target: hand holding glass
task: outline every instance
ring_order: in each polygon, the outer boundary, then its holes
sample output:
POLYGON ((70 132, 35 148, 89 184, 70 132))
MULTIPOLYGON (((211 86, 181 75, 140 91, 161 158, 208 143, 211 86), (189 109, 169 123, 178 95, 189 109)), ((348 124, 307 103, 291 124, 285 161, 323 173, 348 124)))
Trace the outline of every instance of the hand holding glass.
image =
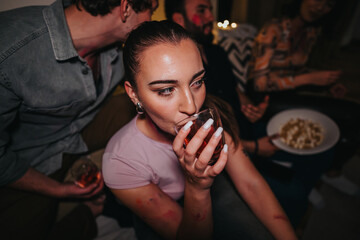
MULTIPOLYGON (((194 122, 191 127, 191 131, 190 132, 185 139, 184 146, 186 147, 192 138, 208 119, 212 118, 214 120, 212 125, 210 127, 210 131, 202 144, 196 154, 197 159, 210 140, 212 136, 217 129, 222 126, 220 117, 216 109, 209 108, 182 120, 175 125, 175 130, 177 134, 184 125, 190 121, 194 122)), ((222 133, 222 138, 215 149, 212 157, 208 164, 213 166, 218 159, 225 142, 223 131, 222 133)))
POLYGON ((101 174, 99 169, 94 162, 87 158, 83 157, 75 162, 72 168, 71 173, 74 183, 78 186, 82 188, 86 187, 93 183, 99 182, 100 178, 101 178, 101 174))

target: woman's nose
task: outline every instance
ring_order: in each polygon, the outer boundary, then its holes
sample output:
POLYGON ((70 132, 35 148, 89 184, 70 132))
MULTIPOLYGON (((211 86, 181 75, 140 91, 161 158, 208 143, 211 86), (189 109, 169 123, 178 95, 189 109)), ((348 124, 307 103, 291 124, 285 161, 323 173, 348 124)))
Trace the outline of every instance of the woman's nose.
POLYGON ((192 115, 196 113, 196 105, 192 94, 191 91, 185 91, 181 99, 180 98, 179 111, 188 115, 192 115))

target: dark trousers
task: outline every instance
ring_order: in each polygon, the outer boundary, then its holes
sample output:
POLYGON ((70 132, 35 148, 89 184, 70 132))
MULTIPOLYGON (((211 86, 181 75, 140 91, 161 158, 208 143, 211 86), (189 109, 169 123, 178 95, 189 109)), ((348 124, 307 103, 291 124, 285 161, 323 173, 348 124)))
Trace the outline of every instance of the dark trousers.
MULTIPOLYGON (((326 115, 334 120, 340 129, 340 138, 337 144, 329 150, 321 153, 310 155, 298 155, 280 151, 268 158, 251 157, 256 166, 268 183, 277 198, 287 214, 293 226, 297 226, 306 211, 308 204, 308 196, 311 190, 316 184, 323 173, 329 170, 335 170, 340 171, 347 160, 355 154, 360 143, 360 106, 358 103, 346 100, 308 94, 302 94, 294 89, 289 91, 269 93, 270 97, 270 104, 264 117, 259 123, 251 124, 244 119, 244 124, 247 128, 246 137, 253 140, 262 137, 266 135, 266 126, 271 117, 282 111, 299 108, 306 108, 318 111, 326 115), (292 167, 288 168, 272 163, 271 160, 283 161, 292 163, 292 167)), ((250 92, 252 98, 257 102, 261 102, 265 94, 250 92)), ((306 88, 308 92, 315 89, 306 88)), ((243 126, 240 130, 245 129, 243 126)))
POLYGON ((231 180, 225 171, 215 178, 214 182, 211 189, 211 195, 213 207, 214 231, 214 239, 225 240, 235 240, 239 239, 258 240, 268 240, 273 239, 272 235, 254 214, 237 191, 231 180))
MULTIPOLYGON (((96 235, 97 231, 94 217, 88 207, 82 204, 79 205, 66 216, 56 223, 58 206, 61 199, 54 198, 35 193, 22 191, 6 187, 0 187, 0 233, 4 239, 34 239, 38 240, 43 239, 72 239, 76 240, 89 239, 93 239, 96 235)), ((89 149, 89 153, 105 147, 108 141, 116 131, 132 119, 135 115, 134 107, 126 94, 119 94, 121 95, 111 96, 101 109, 90 124, 84 128, 81 134, 89 149)), ((65 154, 63 158, 63 163, 62 168, 50 176, 59 181, 63 181, 66 173, 73 163, 79 156, 65 154)))

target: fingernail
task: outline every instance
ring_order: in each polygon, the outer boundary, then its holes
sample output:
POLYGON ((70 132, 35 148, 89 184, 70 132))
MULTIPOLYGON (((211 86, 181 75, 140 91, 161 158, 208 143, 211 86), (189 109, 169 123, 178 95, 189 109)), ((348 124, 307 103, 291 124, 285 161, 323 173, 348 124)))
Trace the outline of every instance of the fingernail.
POLYGON ((223 150, 226 154, 228 151, 228 145, 226 143, 223 147, 223 150))
POLYGON ((221 127, 219 127, 214 134, 215 137, 219 137, 223 131, 223 128, 221 127))
POLYGON ((193 125, 193 121, 188 121, 190 122, 187 122, 183 128, 184 131, 186 131, 193 125))
POLYGON ((214 121, 211 117, 210 120, 209 118, 203 126, 204 129, 206 129, 210 128, 211 124, 212 125, 214 121))

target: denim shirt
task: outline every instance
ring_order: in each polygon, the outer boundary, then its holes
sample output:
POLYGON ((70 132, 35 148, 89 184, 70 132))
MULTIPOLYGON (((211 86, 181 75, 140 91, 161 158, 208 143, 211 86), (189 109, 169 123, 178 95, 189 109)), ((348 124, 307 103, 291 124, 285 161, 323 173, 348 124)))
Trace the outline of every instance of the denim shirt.
POLYGON ((64 14, 64 7, 62 1, 56 1, 52 5, 45 7, 36 6, 17 9, 0 13, 0 161, 0 185, 8 184, 22 177, 30 166, 45 174, 51 174, 62 166, 62 153, 79 153, 87 151, 87 147, 80 135, 80 131, 93 119, 101 104, 121 80, 124 74, 122 55, 116 47, 104 51, 100 57, 101 61, 100 92, 97 91, 91 69, 85 60, 79 56, 73 45, 64 14))

